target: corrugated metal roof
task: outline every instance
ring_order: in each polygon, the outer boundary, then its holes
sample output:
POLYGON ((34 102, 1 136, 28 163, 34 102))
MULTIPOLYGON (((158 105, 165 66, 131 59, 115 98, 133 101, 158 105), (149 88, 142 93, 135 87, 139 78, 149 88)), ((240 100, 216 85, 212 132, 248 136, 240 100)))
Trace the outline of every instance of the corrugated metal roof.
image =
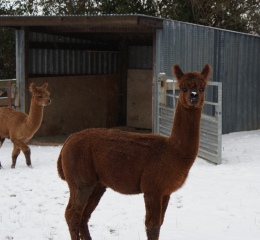
MULTIPOLYGON (((169 19, 141 14, 85 14, 83 15, 60 15, 50 16, 28 15, 19 16, 9 15, 0 15, 0 26, 6 27, 29 26, 91 26, 113 26, 139 26, 157 29, 163 29, 163 20, 170 20, 169 19)), ((252 36, 260 37, 260 36, 247 33, 237 32, 230 30, 223 29, 191 23, 187 23, 191 26, 204 27, 210 29, 217 30, 221 30, 226 32, 235 33, 252 36)), ((176 23, 182 24, 186 24, 186 22, 171 20, 176 23)))

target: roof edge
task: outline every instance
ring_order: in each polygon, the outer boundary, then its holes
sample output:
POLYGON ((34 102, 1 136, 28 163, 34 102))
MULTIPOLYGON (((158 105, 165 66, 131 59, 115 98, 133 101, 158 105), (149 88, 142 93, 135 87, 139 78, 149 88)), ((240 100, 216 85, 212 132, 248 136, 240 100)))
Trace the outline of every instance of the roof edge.
POLYGON ((141 26, 151 28, 163 28, 163 19, 156 17, 144 15, 133 15, 135 14, 127 15, 109 15, 70 15, 48 16, 22 16, 4 15, 0 15, 0 26, 6 27, 43 26, 100 26, 141 26))

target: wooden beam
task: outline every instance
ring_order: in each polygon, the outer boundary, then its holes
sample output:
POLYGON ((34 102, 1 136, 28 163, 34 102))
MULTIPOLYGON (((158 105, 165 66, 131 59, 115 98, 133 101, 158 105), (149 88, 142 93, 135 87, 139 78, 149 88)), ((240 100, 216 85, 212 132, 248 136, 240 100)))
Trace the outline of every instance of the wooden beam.
POLYGON ((79 33, 108 33, 115 34, 113 33, 129 34, 133 33, 140 34, 155 33, 156 29, 143 26, 144 27, 138 26, 87 26, 30 26, 30 31, 52 33, 56 34, 63 33, 74 33, 72 34, 79 33))
POLYGON ((139 26, 151 28, 162 28, 163 24, 163 19, 152 17, 140 15, 107 15, 85 16, 79 16, 0 16, 0 26, 10 27, 33 26, 74 26, 72 27, 79 26, 89 27, 90 26, 94 27, 98 27, 125 26, 123 27, 139 26))

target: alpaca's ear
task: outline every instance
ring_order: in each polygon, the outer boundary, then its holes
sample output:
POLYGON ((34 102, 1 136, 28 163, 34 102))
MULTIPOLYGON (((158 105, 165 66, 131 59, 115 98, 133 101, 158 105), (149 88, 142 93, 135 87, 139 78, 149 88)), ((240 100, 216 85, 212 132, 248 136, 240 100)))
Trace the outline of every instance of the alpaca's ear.
POLYGON ((201 73, 207 80, 209 76, 210 75, 211 69, 210 65, 206 64, 201 73))
POLYGON ((29 91, 32 93, 36 91, 36 87, 34 83, 31 83, 29 87, 29 91))
POLYGON ((181 69, 179 65, 174 65, 173 68, 173 72, 178 80, 179 79, 184 75, 184 74, 181 69))
POLYGON ((41 87, 44 89, 46 89, 48 87, 48 83, 47 82, 41 87))

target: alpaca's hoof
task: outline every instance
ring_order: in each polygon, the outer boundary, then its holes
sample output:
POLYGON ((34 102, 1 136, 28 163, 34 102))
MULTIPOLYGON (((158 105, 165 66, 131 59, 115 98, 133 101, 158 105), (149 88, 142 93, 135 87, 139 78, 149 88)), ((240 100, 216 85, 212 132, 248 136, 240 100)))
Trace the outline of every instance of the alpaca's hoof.
POLYGON ((27 166, 32 169, 33 168, 31 164, 29 165, 27 166))
POLYGON ((15 167, 15 165, 11 165, 11 168, 14 169, 15 167))

